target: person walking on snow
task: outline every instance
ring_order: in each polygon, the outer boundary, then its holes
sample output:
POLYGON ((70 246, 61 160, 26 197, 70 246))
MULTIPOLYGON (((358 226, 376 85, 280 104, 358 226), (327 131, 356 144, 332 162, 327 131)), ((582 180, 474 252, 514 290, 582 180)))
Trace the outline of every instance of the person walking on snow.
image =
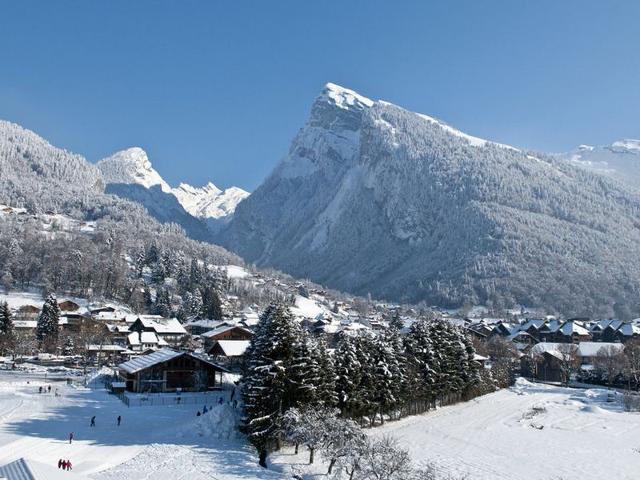
POLYGON ((72 464, 70 460, 67 460, 67 470, 70 470, 68 471, 72 470, 72 464))
POLYGON ((61 459, 59 459, 58 464, 58 469, 61 469, 62 467, 63 460, 61 459))
POLYGON ((62 460, 61 466, 62 464, 62 469, 65 470, 67 469, 67 462, 66 460, 62 460))
POLYGON ((72 439, 73 441, 74 435, 72 431, 69 435, 69 444, 72 444, 72 439))
POLYGON ((205 405, 203 409, 203 414, 206 414, 208 410, 207 411, 207 406, 205 405))
POLYGON ((117 426, 120 426, 121 422, 121 418, 120 414, 117 418, 117 426))
POLYGON ((96 426, 95 421, 96 417, 92 415, 90 423, 90 427, 94 427, 96 426))

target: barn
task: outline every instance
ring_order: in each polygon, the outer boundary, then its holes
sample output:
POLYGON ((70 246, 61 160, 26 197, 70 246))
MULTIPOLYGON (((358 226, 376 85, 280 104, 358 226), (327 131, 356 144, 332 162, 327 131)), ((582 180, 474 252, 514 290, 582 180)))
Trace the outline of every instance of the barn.
POLYGON ((222 382, 222 374, 228 372, 228 370, 212 362, 188 352, 180 352, 169 349, 162 349, 144 356, 140 356, 118 365, 119 374, 125 381, 127 391, 139 393, 148 392, 204 391, 220 387, 222 382))

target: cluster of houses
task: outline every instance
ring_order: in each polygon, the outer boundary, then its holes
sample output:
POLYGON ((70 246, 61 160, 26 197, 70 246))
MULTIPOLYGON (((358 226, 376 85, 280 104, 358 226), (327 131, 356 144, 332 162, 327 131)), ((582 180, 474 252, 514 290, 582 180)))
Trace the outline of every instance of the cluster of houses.
POLYGON ((622 321, 610 319, 594 321, 580 318, 563 320, 552 317, 541 319, 525 319, 519 322, 508 322, 503 320, 487 319, 480 319, 469 323, 467 327, 470 332, 481 338, 490 338, 494 336, 500 336, 513 343, 521 350, 525 350, 540 342, 568 343, 591 342, 624 343, 630 339, 640 337, 640 319, 629 321, 622 321))
POLYGON ((620 354, 624 351, 625 343, 633 339, 640 338, 640 319, 629 321, 622 321, 611 319, 593 321, 589 319, 581 318, 562 320, 552 317, 538 319, 524 319, 518 322, 507 322, 503 320, 483 319, 469 322, 467 329, 475 336, 484 339, 499 337, 513 344, 521 356, 522 374, 546 381, 566 381, 566 370, 563 366, 570 356, 579 365, 578 378, 589 378, 599 359, 620 354))
MULTIPOLYGON (((89 306, 83 307, 71 300, 59 301, 60 312, 59 323, 60 331, 79 335, 83 326, 89 323, 97 327, 98 335, 93 335, 85 348, 90 354, 101 361, 118 362, 124 360, 128 360, 164 349, 198 350, 218 361, 237 369, 241 364, 241 360, 253 334, 251 328, 258 323, 258 314, 250 308, 243 310, 239 316, 220 321, 208 320, 194 320, 183 324, 175 318, 164 318, 158 315, 143 315, 133 314, 114 305, 89 306)), ((40 308, 31 304, 25 304, 13 309, 15 331, 34 338, 40 308)))

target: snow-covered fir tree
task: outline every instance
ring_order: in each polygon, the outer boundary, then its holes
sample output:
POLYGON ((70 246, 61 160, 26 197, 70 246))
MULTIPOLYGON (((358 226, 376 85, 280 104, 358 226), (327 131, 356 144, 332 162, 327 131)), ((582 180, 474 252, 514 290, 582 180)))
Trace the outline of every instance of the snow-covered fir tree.
POLYGON ((0 305, 0 335, 4 336, 8 336, 13 335, 14 331, 14 327, 11 312, 9 306, 7 302, 2 302, 0 305))
POLYGON ((246 354, 245 373, 243 379, 243 393, 246 418, 244 424, 244 429, 249 439, 259 452, 260 464, 266 468, 266 459, 269 451, 275 448, 278 437, 278 431, 283 414, 290 408, 298 406, 297 386, 289 380, 296 353, 295 345, 301 334, 300 328, 286 306, 279 304, 272 304, 263 312, 246 354))
POLYGON ((54 352, 57 345, 57 343, 59 328, 59 324, 60 310, 56 298, 53 294, 50 294, 45 301, 37 321, 36 333, 36 337, 43 349, 48 352, 54 352))
POLYGON ((214 285, 209 285, 202 289, 201 294, 202 303, 201 312, 201 318, 220 320, 223 315, 221 302, 218 291, 214 285))
POLYGON ((11 349, 15 342, 15 337, 14 326, 10 309, 7 302, 2 302, 0 305, 0 354, 4 354, 7 350, 11 349))

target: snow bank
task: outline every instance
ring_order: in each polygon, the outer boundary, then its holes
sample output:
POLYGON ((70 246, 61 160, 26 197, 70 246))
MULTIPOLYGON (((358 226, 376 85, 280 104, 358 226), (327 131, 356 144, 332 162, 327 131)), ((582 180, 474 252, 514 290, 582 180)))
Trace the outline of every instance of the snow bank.
POLYGON ((183 437, 188 436, 194 433, 199 436, 225 440, 239 439, 241 436, 237 429, 240 418, 240 410, 229 405, 215 405, 206 414, 196 417, 194 421, 183 426, 179 431, 179 436, 183 437))

